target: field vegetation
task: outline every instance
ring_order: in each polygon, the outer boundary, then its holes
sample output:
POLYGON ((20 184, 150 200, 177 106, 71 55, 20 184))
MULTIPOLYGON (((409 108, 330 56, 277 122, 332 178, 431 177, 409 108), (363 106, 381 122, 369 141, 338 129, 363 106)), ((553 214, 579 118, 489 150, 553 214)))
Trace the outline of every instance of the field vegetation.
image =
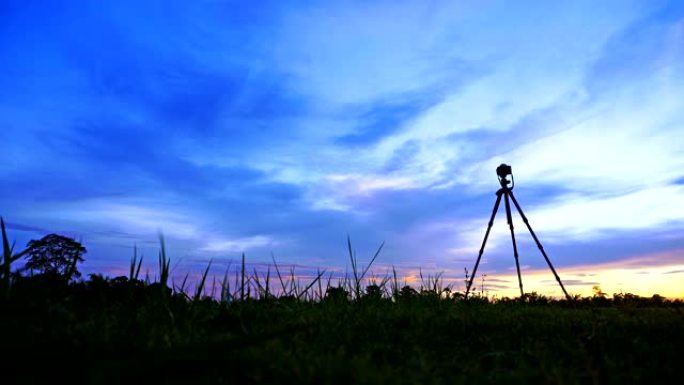
POLYGON ((395 273, 369 280, 371 266, 381 249, 362 267, 349 244, 351 271, 344 279, 331 279, 322 271, 309 281, 300 281, 293 270, 285 272, 276 262, 264 272, 247 271, 244 255, 234 274, 226 274, 222 280, 209 282, 210 264, 192 287, 187 280, 176 284, 169 281, 170 262, 162 240, 159 253, 157 278, 140 277, 142 260, 134 254, 127 276, 113 277, 94 275, 79 279, 78 267, 86 248, 55 237, 50 244, 38 241, 15 254, 2 222, 3 252, 0 309, 0 340, 3 383, 85 382, 90 383, 179 383, 416 384, 542 383, 557 384, 612 384, 679 381, 684 343, 684 302, 656 296, 645 298, 630 294, 607 295, 597 289, 594 296, 559 300, 532 293, 519 298, 492 299, 480 294, 467 298, 443 285, 439 277, 429 277, 416 287, 400 284, 395 273))

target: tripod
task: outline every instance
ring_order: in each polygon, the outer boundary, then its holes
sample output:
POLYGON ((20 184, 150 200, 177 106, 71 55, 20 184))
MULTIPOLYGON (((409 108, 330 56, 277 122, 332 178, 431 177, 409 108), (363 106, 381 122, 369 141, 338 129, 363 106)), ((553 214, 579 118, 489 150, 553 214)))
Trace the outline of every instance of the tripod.
POLYGON ((511 236, 519 286, 521 296, 524 296, 523 286, 521 276, 518 253, 512 218, 510 201, 512 201, 518 211, 550 269, 553 273, 564 294, 569 301, 572 300, 546 253, 544 249, 529 223, 512 191, 514 186, 506 177, 510 174, 512 181, 512 167, 502 163, 496 170, 501 187, 496 193, 497 197, 479 253, 473 270, 467 285, 465 296, 467 298, 477 271, 478 267, 496 215, 503 196, 505 206, 506 214, 511 236))

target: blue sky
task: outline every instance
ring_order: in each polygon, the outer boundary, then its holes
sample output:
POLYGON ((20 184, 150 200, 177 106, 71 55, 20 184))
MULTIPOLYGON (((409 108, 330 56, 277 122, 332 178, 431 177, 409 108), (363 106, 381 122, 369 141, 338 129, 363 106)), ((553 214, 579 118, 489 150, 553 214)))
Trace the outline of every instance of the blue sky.
MULTIPOLYGON (((282 263, 345 269, 347 235, 351 237, 361 259, 367 258, 385 240, 378 267, 397 266, 410 275, 419 267, 455 277, 473 266, 499 186, 493 169, 502 162, 513 165, 516 196, 559 271, 598 271, 603 268, 668 266, 669 275, 684 283, 682 273, 671 273, 684 265, 684 48, 684 8, 679 1, 522 2, 476 1, 352 2, 128 1, 6 1, 0 7, 0 211, 19 245, 53 231, 81 238, 89 250, 83 270, 113 272, 125 267, 135 244, 152 260, 156 252, 158 230, 163 231, 179 270, 199 270, 211 257, 219 264, 245 253, 252 262, 269 262, 272 251, 282 263)), ((480 272, 504 276, 515 266, 503 212, 498 214, 480 272)), ((515 222, 524 270, 544 272, 545 264, 520 221, 515 222)), ((614 281, 595 276, 576 285, 611 282, 621 290, 647 290, 624 275, 614 281)))

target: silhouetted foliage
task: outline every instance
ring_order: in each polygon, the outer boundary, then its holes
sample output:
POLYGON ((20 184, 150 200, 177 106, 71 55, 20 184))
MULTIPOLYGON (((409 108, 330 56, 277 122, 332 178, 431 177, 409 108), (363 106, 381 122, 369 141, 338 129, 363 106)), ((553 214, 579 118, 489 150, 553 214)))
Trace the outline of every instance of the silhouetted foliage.
POLYGON ((329 287, 326 291, 325 299, 329 301, 339 302, 342 301, 347 301, 350 297, 350 293, 341 287, 329 287))
MULTIPOLYGON (((80 379, 88 383, 134 383, 154 372, 154 383, 279 383, 284 378, 299 384, 339 383, 450 384, 511 383, 608 383, 678 383, 680 354, 684 341, 684 302, 659 296, 641 297, 630 293, 556 299, 533 292, 517 298, 492 298, 476 293, 469 297, 441 286, 439 278, 424 280, 418 291, 409 285, 400 288, 396 277, 389 287, 386 280, 371 281, 361 296, 356 296, 358 280, 347 279, 337 285, 321 286, 317 296, 307 294, 313 284, 300 284, 293 270, 289 282, 278 276, 283 291, 269 292, 257 274, 245 276, 244 257, 232 284, 221 282, 221 301, 202 295, 201 283, 193 294, 161 282, 168 279, 169 258, 161 252, 158 278, 139 280, 140 263, 136 254, 131 261, 129 275, 112 278, 92 273, 86 280, 65 280, 86 249, 69 239, 67 251, 57 266, 40 270, 53 274, 13 275, 11 291, 0 299, 0 338, 4 352, 12 352, 4 362, 3 383, 39 383, 73 381, 73 371, 48 370, 78 365, 80 379), (43 370, 24 370, 27 361, 43 370)), ((52 253, 55 243, 32 241, 32 252, 52 253)), ((320 272, 312 282, 320 282, 320 272)))
POLYGON ((413 288, 407 285, 403 287, 402 287, 399 293, 399 297, 402 298, 413 298, 417 296, 418 296, 418 292, 413 288))
POLYGON ((44 274, 49 274, 63 276, 68 280, 73 277, 78 279, 81 275, 76 266, 78 262, 83 262, 82 255, 87 252, 86 248, 76 241, 70 238, 56 234, 50 234, 38 240, 33 240, 29 241, 25 250, 27 262, 24 268, 44 274))
POLYGON ((379 300, 383 297, 382 288, 376 284, 371 284, 366 287, 366 294, 365 292, 364 298, 371 300, 379 300))
POLYGON ((520 302, 534 304, 539 304, 544 305, 549 304, 552 300, 552 299, 543 295, 536 293, 538 292, 532 291, 534 292, 526 293, 522 296, 518 298, 520 302))

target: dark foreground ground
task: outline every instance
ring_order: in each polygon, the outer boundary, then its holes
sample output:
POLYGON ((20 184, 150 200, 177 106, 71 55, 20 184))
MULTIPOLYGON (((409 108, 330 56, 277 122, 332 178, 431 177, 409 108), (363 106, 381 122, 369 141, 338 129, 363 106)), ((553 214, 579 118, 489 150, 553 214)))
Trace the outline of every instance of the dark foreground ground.
POLYGON ((399 384, 478 384, 482 383, 575 384, 678 383, 684 382, 684 306, 680 303, 626 296, 584 299, 573 305, 532 296, 524 300, 490 303, 483 299, 463 300, 441 298, 434 293, 409 293, 390 299, 368 294, 352 302, 338 292, 321 301, 300 301, 292 297, 222 302, 207 299, 196 300, 138 281, 100 278, 70 286, 46 279, 21 279, 13 285, 11 295, 2 301, 0 322, 2 365, 1 383, 55 383, 64 379, 71 383, 196 383, 399 384))

